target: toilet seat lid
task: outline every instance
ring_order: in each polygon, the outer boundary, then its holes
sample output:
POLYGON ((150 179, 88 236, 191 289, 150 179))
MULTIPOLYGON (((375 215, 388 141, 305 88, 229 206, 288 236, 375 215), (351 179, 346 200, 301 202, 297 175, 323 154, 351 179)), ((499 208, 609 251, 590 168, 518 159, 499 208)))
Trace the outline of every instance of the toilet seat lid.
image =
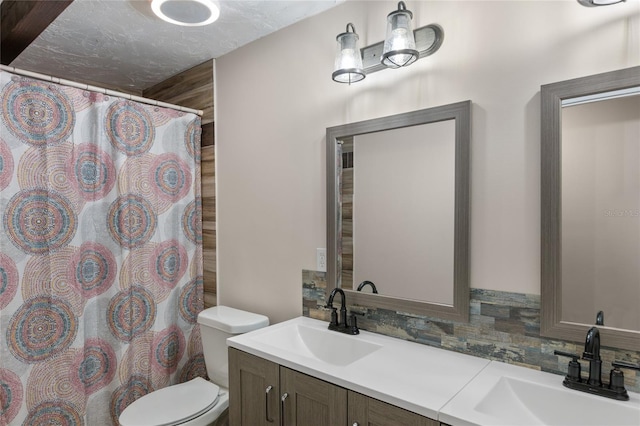
POLYGON ((198 376, 188 382, 167 387, 150 393, 136 400, 121 413, 119 421, 122 426, 168 426, 183 423, 199 416, 210 409, 217 401, 220 388, 216 385, 198 376))

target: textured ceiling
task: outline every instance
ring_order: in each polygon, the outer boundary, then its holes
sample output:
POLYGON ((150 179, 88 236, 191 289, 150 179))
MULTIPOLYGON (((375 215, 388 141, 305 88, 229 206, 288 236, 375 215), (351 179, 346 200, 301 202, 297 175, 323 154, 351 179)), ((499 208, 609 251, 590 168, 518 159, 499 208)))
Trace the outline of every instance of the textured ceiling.
POLYGON ((72 80, 119 88, 132 92, 139 92, 183 71, 212 58, 216 58, 241 46, 324 10, 330 8, 345 0, 219 0, 221 11, 220 18, 215 23, 201 27, 182 27, 167 23, 152 15, 149 0, 75 0, 39 37, 10 64, 14 67, 72 80))

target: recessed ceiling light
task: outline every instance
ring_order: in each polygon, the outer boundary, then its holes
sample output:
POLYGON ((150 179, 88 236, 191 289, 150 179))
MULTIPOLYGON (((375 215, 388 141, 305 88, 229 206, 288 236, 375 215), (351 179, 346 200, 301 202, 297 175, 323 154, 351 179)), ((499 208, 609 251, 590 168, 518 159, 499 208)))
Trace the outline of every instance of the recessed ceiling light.
POLYGON ((201 26, 210 24, 218 19, 220 12, 219 5, 212 0, 152 0, 151 5, 152 11, 163 20, 173 24, 185 26, 201 26))

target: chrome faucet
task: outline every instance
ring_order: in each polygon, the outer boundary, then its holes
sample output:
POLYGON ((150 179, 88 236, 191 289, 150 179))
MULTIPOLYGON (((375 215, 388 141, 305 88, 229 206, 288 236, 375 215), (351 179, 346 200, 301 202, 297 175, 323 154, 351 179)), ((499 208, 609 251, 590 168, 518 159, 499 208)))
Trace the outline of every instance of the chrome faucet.
POLYGON ((357 326, 356 317, 352 314, 350 318, 350 325, 347 319, 346 298, 344 291, 340 288, 336 287, 331 292, 325 307, 331 309, 331 319, 328 329, 354 335, 359 334, 359 330, 357 326), (338 317, 337 310, 333 305, 334 298, 336 294, 340 294, 341 298, 340 317, 338 317))
MULTIPOLYGON (((585 345, 582 359, 589 361, 589 374, 588 378, 585 382, 581 376, 581 367, 578 361, 579 355, 558 351, 554 351, 555 355, 565 356, 572 358, 568 366, 568 373, 563 381, 563 385, 568 388, 620 400, 629 400, 628 393, 624 386, 624 376, 620 368, 624 368, 640 370, 640 366, 619 361, 612 362, 612 368, 610 374, 610 380, 608 384, 602 382, 601 375, 601 369, 602 363, 600 355, 600 333, 598 327, 594 326, 588 330, 585 341, 585 345)), ((601 310, 596 317, 596 325, 604 325, 604 316, 601 310)))

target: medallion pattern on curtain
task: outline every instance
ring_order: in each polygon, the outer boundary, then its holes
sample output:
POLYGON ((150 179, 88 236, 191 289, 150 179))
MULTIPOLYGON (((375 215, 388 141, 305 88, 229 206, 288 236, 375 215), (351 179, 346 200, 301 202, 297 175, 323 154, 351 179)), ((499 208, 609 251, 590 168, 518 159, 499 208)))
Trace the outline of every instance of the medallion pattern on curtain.
POLYGON ((115 425, 120 412, 137 398, 162 387, 206 375, 197 316, 203 307, 201 202, 200 193, 200 118, 195 115, 0 72, 0 425, 115 425))

